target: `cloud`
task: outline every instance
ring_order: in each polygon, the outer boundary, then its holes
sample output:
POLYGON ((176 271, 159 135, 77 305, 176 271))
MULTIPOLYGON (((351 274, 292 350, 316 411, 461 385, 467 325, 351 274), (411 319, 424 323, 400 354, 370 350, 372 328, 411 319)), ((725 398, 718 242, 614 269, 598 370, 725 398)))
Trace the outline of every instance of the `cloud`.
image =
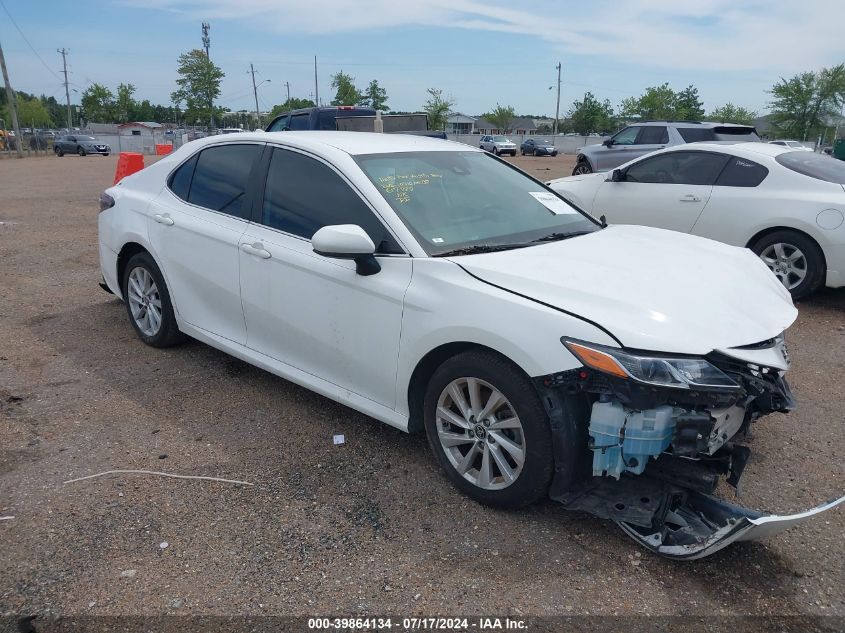
POLYGON ((343 0, 312 0, 306 3, 283 0, 144 0, 142 7, 175 10, 209 19, 236 19, 273 32, 324 35, 411 26, 421 26, 536 35, 564 53, 601 57, 634 65, 673 69, 717 69, 721 71, 772 70, 785 73, 842 62, 841 26, 845 13, 841 0, 805 0, 799 3, 781 0, 698 0, 692 4, 679 0, 595 0, 591 3, 538 0, 506 3, 496 0, 371 0, 360 5, 343 0))

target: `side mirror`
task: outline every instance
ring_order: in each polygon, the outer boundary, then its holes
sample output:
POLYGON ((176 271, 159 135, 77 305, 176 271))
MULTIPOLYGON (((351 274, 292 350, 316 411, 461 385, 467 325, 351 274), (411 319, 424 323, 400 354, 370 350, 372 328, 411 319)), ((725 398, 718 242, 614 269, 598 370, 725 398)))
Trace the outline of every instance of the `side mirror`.
POLYGON ((621 182, 625 181, 626 177, 625 171, 621 169, 614 169, 611 174, 610 180, 614 182, 621 182))
POLYGON ((612 146, 614 144, 614 140, 612 138, 608 138, 604 140, 603 139, 602 145, 608 147, 608 148, 612 146))
POLYGON ((311 238, 312 247, 315 253, 327 257, 342 259, 353 259, 356 263, 356 272, 361 275, 366 276, 375 274, 381 270, 380 266, 374 255, 375 245, 365 231, 358 225, 346 224, 348 225, 332 225, 321 228, 311 238))

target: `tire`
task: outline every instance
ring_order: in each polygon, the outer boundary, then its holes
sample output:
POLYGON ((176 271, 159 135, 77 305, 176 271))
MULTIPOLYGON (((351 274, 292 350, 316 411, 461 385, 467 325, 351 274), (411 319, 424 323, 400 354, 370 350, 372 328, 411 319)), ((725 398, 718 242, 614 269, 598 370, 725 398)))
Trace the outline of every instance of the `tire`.
POLYGON ((523 150, 521 150, 521 154, 523 157, 526 156, 526 152, 523 150))
POLYGON ((59 157, 63 157, 64 155, 64 151, 60 148, 56 148, 55 150, 55 154, 59 157))
POLYGON ((790 230, 778 230, 762 237, 748 247, 760 257, 791 294, 794 300, 802 299, 814 293, 823 284, 826 274, 826 267, 823 253, 817 243, 811 238, 801 233, 790 230))
POLYGON ((493 150, 494 155, 498 156, 500 153, 498 149, 494 146, 493 150))
POLYGON ((125 267, 121 287, 130 322, 141 340, 148 345, 159 348, 169 347, 182 342, 187 337, 179 331, 168 290, 160 270, 151 255, 145 251, 131 256, 125 267), (145 293, 138 292, 139 282, 144 286, 145 293), (134 284, 130 289, 130 278, 134 284), (147 280, 153 284, 143 283, 147 280), (157 319, 158 327, 154 326, 157 319), (143 303, 138 299, 145 299, 143 303), (148 315, 145 320, 144 315, 148 315))
POLYGON ((547 495, 554 469, 554 461, 550 424, 545 410, 533 385, 520 369, 507 360, 493 353, 473 350, 459 354, 444 362, 433 374, 427 386, 423 404, 426 435, 436 458, 453 484, 469 497, 481 503, 500 508, 518 508, 534 502, 547 495), (471 404, 469 386, 471 381, 478 386, 478 405, 483 410, 495 391, 505 398, 482 423, 468 421, 472 409, 462 408, 451 395, 450 388, 460 390, 464 405, 471 404), (494 428, 496 424, 505 424, 516 415, 518 427, 494 428), (521 467, 511 450, 522 448, 523 461, 521 467), (500 465, 503 457, 510 472, 509 479, 500 465), (442 443, 441 436, 447 437, 447 442, 459 441, 447 447, 442 443), (440 413, 444 409, 452 413, 448 418, 440 413), (485 450, 489 466, 485 468, 485 450), (466 465, 461 474, 461 463, 466 465))
POLYGON ((102 153, 104 154, 100 154, 104 157, 108 157, 109 155, 109 153, 102 153))
POLYGON ((593 173, 593 171, 588 161, 584 160, 579 160, 573 170, 572 175, 579 175, 593 173))
POLYGON ((86 152, 84 148, 80 147, 77 148, 77 153, 80 157, 84 157, 86 156, 86 152))
POLYGON ((539 150, 535 150, 534 155, 534 156, 538 157, 542 155, 541 154, 540 155, 539 150))

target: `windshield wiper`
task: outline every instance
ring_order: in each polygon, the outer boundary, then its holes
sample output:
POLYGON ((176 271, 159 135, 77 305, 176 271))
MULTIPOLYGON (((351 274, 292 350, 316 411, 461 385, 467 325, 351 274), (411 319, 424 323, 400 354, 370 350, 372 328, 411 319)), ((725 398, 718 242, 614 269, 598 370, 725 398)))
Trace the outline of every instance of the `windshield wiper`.
POLYGON ((459 248, 432 255, 432 257, 442 257, 466 255, 495 252, 525 247, 530 245, 530 243, 513 243, 511 244, 478 244, 459 248))
POLYGON ((530 241, 533 243, 543 242, 556 241, 587 234, 594 231, 574 231, 570 232, 556 232, 530 241))

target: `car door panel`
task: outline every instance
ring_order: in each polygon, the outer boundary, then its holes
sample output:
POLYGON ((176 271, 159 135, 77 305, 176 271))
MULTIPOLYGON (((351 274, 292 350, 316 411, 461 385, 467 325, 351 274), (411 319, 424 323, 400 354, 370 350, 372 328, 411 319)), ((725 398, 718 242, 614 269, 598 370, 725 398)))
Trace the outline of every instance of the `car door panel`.
POLYGON ((266 257, 240 250, 240 267, 243 308, 247 325, 247 346, 274 358, 390 408, 395 406, 395 383, 402 312, 402 299, 411 279, 412 259, 407 257, 379 257, 381 271, 374 275, 364 276, 357 274, 354 261, 329 258, 314 253, 310 241, 252 224, 242 237, 241 243, 253 248, 259 245, 270 257, 266 257))

